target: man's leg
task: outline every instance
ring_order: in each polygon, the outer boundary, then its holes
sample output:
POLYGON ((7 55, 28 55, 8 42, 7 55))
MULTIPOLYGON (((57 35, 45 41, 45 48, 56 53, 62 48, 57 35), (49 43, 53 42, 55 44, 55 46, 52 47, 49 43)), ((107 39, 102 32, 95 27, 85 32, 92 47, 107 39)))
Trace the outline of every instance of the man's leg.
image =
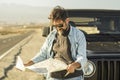
POLYGON ((84 80, 83 76, 80 76, 78 77, 66 79, 63 80, 84 80))

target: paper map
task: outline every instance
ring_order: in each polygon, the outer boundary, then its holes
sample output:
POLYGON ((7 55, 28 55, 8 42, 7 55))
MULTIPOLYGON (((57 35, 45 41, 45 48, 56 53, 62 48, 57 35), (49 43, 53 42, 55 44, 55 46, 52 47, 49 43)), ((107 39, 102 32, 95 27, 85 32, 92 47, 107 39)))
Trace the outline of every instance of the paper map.
POLYGON ((57 71, 66 69, 67 67, 67 65, 63 62, 59 60, 53 59, 51 58, 43 61, 35 64, 31 66, 25 67, 23 64, 23 62, 20 56, 18 56, 17 59, 16 66, 15 67, 20 70, 22 71, 26 71, 24 70, 29 69, 38 73, 44 73, 57 71), (58 63, 59 63, 59 64, 58 65, 58 63))

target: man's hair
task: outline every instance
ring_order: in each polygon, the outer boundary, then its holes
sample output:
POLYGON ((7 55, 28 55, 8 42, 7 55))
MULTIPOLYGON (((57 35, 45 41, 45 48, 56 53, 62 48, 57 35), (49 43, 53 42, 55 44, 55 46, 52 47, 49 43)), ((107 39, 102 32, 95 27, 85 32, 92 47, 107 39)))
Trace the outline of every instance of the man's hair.
POLYGON ((68 19, 68 15, 65 9, 59 6, 56 6, 52 11, 50 15, 49 19, 52 19, 52 21, 60 20, 65 21, 66 19, 67 17, 68 19))

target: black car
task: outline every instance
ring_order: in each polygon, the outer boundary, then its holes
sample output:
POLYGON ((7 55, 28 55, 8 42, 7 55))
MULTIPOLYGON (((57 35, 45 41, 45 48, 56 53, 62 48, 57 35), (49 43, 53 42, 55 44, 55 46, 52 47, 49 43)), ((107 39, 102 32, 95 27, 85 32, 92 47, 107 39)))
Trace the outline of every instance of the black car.
MULTIPOLYGON (((93 9, 91 10, 83 9, 85 10, 77 9, 69 9, 67 10, 71 21, 70 22, 71 25, 74 25, 81 30, 85 34, 87 42, 87 56, 89 61, 88 62, 88 67, 86 71, 85 78, 85 80, 120 80, 120 10, 97 10, 93 9)), ((52 25, 51 27, 45 27, 43 31, 43 36, 47 36, 52 29, 52 25)))

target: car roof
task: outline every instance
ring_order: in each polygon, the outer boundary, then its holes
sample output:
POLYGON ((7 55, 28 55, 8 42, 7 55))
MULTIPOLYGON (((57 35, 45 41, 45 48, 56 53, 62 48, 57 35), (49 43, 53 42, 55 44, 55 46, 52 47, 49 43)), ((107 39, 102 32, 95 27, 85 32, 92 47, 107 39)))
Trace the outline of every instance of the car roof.
POLYGON ((108 16, 120 16, 120 10, 115 10, 101 9, 67 9, 67 11, 69 15, 69 17, 81 17, 82 15, 82 17, 86 16, 87 17, 91 17, 96 16, 94 17, 108 16))

